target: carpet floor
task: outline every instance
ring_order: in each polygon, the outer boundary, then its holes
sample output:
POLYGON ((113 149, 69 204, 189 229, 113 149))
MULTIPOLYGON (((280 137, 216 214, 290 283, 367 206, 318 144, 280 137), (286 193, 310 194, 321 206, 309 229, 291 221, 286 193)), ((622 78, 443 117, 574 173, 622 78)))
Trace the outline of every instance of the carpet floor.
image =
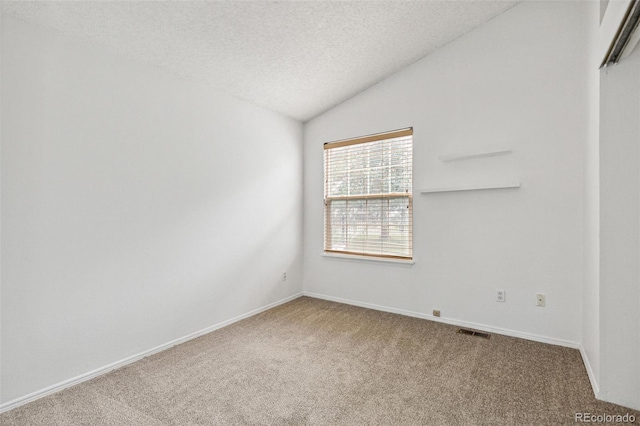
POLYGON ((1 414, 1 425, 394 425, 548 425, 575 424, 574 413, 634 415, 638 425, 640 412, 598 401, 594 398, 580 354, 577 350, 498 335, 487 339, 459 334, 455 326, 303 297, 78 385, 1 414))

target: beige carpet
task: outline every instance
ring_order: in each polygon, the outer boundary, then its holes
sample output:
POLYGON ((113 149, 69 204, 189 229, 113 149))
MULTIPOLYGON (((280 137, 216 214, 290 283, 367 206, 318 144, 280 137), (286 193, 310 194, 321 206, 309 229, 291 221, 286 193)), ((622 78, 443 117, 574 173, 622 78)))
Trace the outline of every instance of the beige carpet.
POLYGON ((1 425, 394 425, 547 425, 574 424, 574 413, 611 414, 634 414, 638 425, 640 413, 594 399, 583 363, 577 350, 496 335, 488 339, 457 334, 453 326, 304 297, 105 375, 0 415, 1 425))

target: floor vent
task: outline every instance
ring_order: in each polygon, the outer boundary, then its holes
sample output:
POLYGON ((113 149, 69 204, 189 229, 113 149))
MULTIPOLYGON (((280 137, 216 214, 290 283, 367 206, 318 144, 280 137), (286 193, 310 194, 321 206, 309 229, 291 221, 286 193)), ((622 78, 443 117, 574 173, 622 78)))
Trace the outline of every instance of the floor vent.
POLYGON ((467 329, 459 329, 456 333, 463 334, 472 336, 481 337, 486 339, 490 339, 490 334, 478 331, 467 329))

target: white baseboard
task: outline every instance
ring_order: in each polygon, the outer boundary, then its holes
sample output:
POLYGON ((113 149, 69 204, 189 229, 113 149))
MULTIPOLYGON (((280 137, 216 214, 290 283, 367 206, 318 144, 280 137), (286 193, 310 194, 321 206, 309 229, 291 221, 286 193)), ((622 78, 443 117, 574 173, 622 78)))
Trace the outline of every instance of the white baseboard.
POLYGON ((592 368, 590 361, 584 348, 581 344, 579 349, 584 364, 586 369, 589 380, 591 384, 594 395, 596 399, 600 399, 599 396, 599 385, 592 368))
POLYGON ((288 297, 211 326, 166 343, 132 356, 77 376, 72 378, 0 405, 0 413, 5 412, 46 396, 60 391, 127 365, 159 352, 163 351, 234 323, 265 311, 303 296, 303 293, 298 293, 288 297))
POLYGON ((302 295, 310 297, 372 309, 392 313, 434 321, 462 327, 483 331, 544 343, 578 349, 580 348, 580 344, 576 342, 539 335, 531 333, 523 332, 480 324, 471 322, 441 317, 435 317, 432 315, 384 306, 356 301, 304 291, 302 295))

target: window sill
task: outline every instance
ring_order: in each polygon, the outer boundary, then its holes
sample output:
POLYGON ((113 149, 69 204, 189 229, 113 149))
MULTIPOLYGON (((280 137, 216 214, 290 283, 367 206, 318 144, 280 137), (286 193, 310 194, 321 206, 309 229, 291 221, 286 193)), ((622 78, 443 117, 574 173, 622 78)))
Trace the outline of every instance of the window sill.
POLYGON ((407 260, 387 258, 379 258, 367 256, 352 255, 346 254, 329 253, 323 252, 322 256, 329 259, 345 261, 353 261, 369 263, 382 263, 391 264, 399 266, 404 266, 411 267, 415 263, 413 259, 411 260, 407 260))

